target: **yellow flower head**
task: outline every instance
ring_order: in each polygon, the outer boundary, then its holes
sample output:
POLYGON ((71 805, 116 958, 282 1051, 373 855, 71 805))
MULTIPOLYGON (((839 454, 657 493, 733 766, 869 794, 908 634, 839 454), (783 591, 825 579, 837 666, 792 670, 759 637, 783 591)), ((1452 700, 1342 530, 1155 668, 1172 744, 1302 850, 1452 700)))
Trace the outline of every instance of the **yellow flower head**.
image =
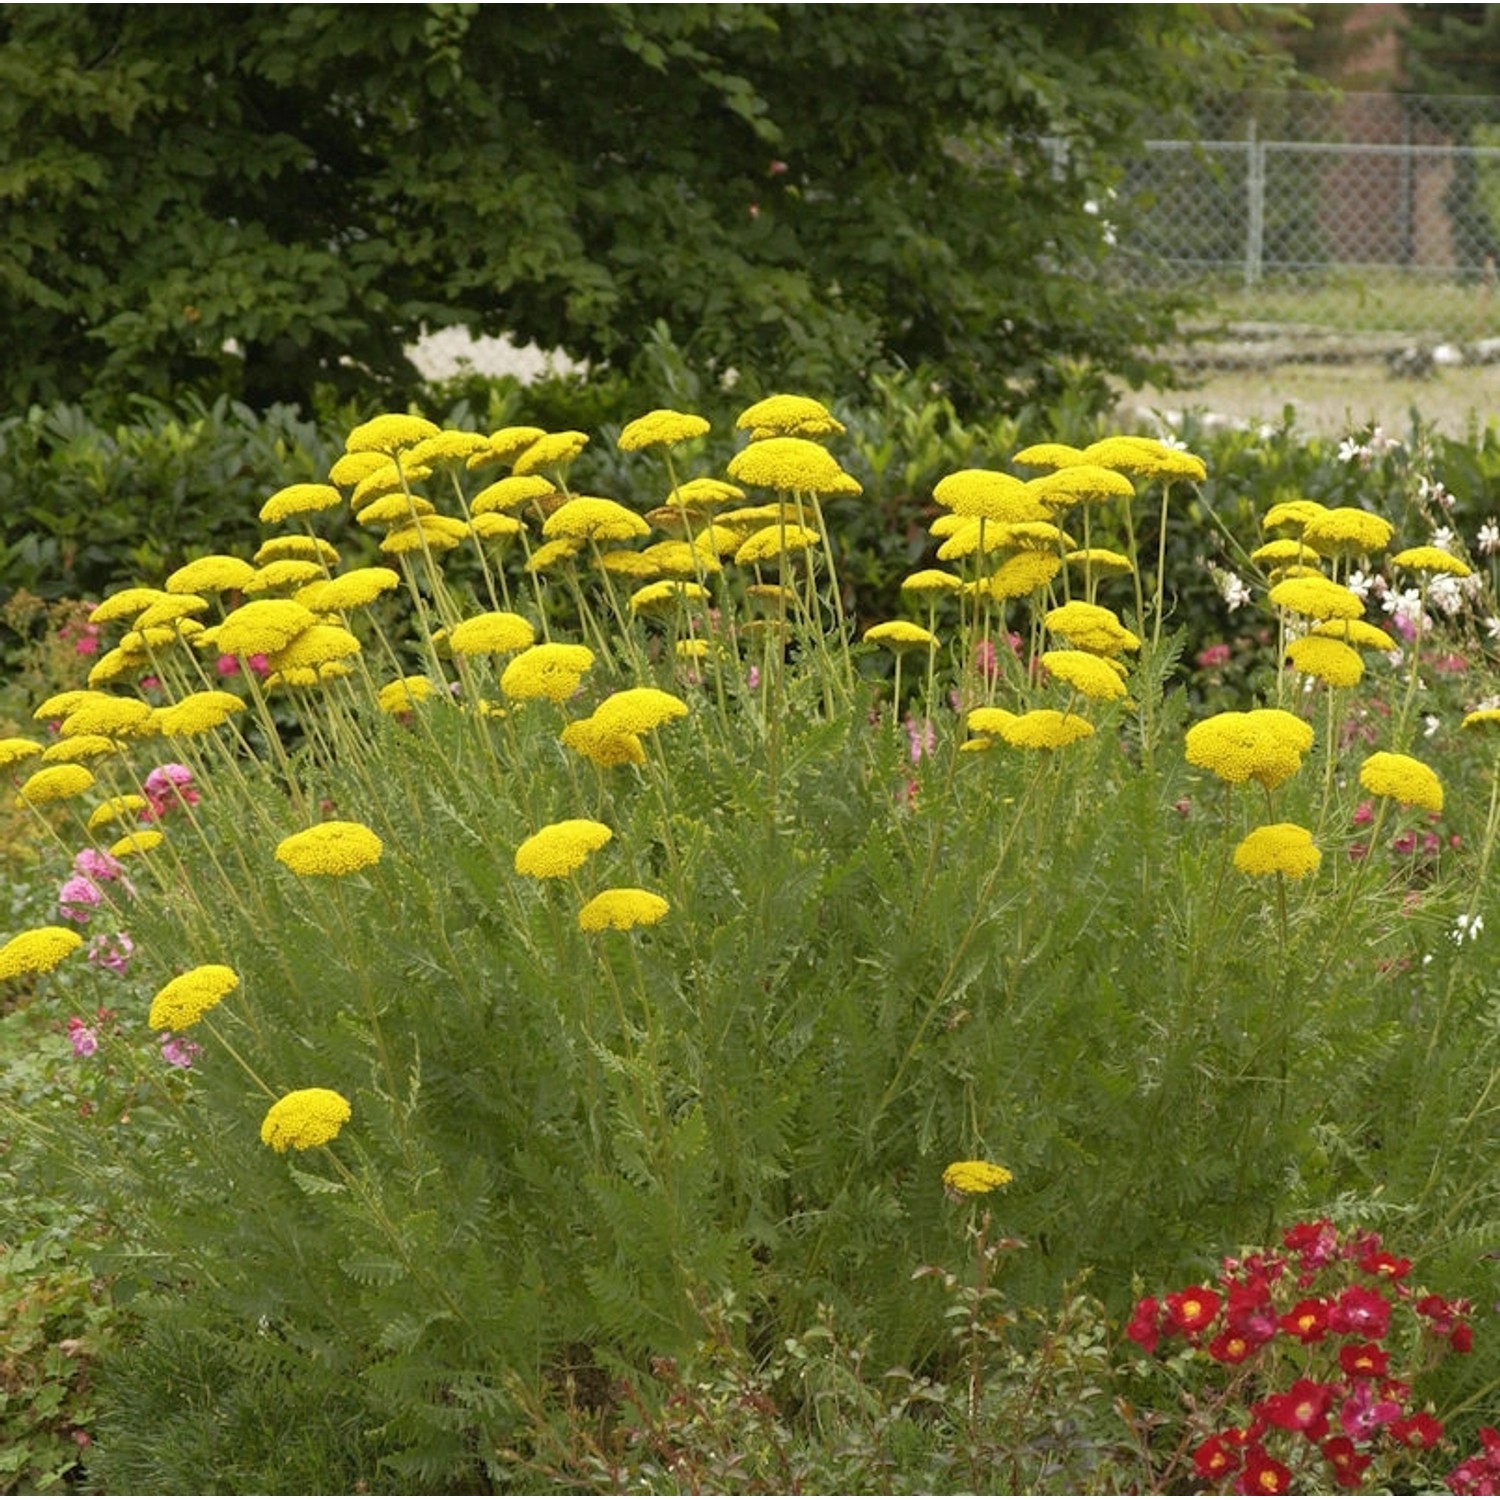
POLYGON ((1062 569, 1062 560, 1056 553, 1025 549, 1014 553, 1005 559, 995 573, 984 582, 984 587, 994 599, 1001 600, 1026 597, 1051 582, 1062 569))
POLYGON ((948 475, 936 483, 933 492, 934 501, 956 516, 1008 522, 1048 521, 1053 512, 1030 492, 1024 482, 1003 472, 971 467, 948 475))
POLYGON ((689 708, 681 699, 666 691, 651 687, 638 687, 617 692, 602 700, 591 717, 604 733, 619 735, 638 735, 652 731, 666 723, 687 716, 689 708))
POLYGON ((680 483, 668 498, 668 503, 691 509, 704 510, 722 505, 742 502, 745 498, 745 491, 737 486, 716 478, 702 476, 680 483))
POLYGON ((257 566, 263 566, 271 562, 292 559, 318 562, 330 568, 338 565, 340 556, 336 548, 324 539, 295 534, 269 538, 257 549, 253 560, 257 566))
POLYGON ((1014 462, 1027 467, 1056 470, 1085 462, 1083 451, 1070 445, 1054 442, 1044 442, 1028 446, 1014 455, 1014 462))
POLYGON ((1191 726, 1184 737, 1187 763, 1208 770, 1230 785, 1242 785, 1251 779, 1272 791, 1300 769, 1302 757, 1313 742, 1312 728, 1283 709, 1220 713, 1191 726))
POLYGON ((1279 537, 1255 549, 1250 555, 1251 561, 1264 568, 1273 569, 1299 564, 1316 564, 1320 554, 1294 537, 1279 537))
POLYGON ((207 732, 227 722, 231 715, 246 710, 244 699, 230 692, 218 690, 206 690, 187 695, 176 703, 158 711, 156 722, 160 732, 169 737, 184 737, 207 732))
POLYGON ((361 650, 359 639, 341 625, 317 624, 304 631, 285 647, 267 655, 267 665, 272 672, 285 674, 302 669, 315 669, 357 655, 361 650))
POLYGON ((421 506, 429 503, 416 496, 408 496, 408 485, 430 475, 425 466, 417 465, 398 469, 393 461, 386 459, 381 466, 362 478, 356 485, 350 498, 351 506, 357 518, 361 518, 375 505, 390 498, 398 510, 409 498, 414 505, 421 506))
POLYGON ((41 760, 47 763, 78 762, 114 753, 126 748, 125 742, 104 735, 86 734, 63 738, 55 742, 42 752, 41 760))
POLYGON ((1328 508, 1318 502, 1308 499, 1295 499, 1274 504, 1262 519, 1261 526, 1264 531, 1289 530, 1300 533, 1313 521, 1328 514, 1328 508))
POLYGON ((342 506, 343 498, 338 489, 330 484, 296 483, 280 489, 265 501, 259 513, 260 522, 268 524, 277 523, 292 517, 342 506))
POLYGON ((291 599, 254 600, 239 607, 226 616, 218 628, 218 646, 225 653, 240 657, 271 653, 282 649, 300 634, 318 621, 311 610, 291 599))
POLYGON ((534 574, 540 574, 575 560, 584 544, 576 538, 562 537, 548 541, 533 551, 525 568, 534 574))
MULTIPOLYGON (((179 593, 170 598, 147 607, 134 622, 134 631, 154 633, 157 628, 169 626, 194 614, 201 613, 208 608, 208 600, 194 593, 179 593)), ((152 644, 168 644, 175 632, 168 630, 161 642, 153 641, 152 644)))
POLYGON ((554 483, 540 474, 509 475, 493 483, 476 494, 470 504, 470 513, 474 516, 512 511, 531 501, 540 500, 557 493, 554 483))
POLYGON ((150 657, 144 652, 127 650, 117 646, 97 660, 88 675, 89 686, 98 686, 134 673, 138 674, 150 665, 150 657))
POLYGON ((787 394, 777 394, 766 398, 745 409, 736 420, 736 430, 751 431, 752 441, 765 441, 777 436, 805 438, 817 438, 844 434, 846 428, 819 402, 809 397, 787 394))
POLYGON ((522 523, 513 517, 497 513, 487 513, 482 515, 470 517, 470 529, 473 536, 483 541, 504 541, 514 538, 524 529, 522 523))
POLYGON ((541 528, 545 538, 568 537, 586 541, 623 541, 649 534, 650 527, 639 515, 614 501, 593 496, 581 496, 566 502, 548 517, 541 528))
POLYGON ((640 926, 654 925, 662 920, 670 910, 669 903, 660 896, 640 888, 613 888, 601 892, 586 903, 578 912, 578 926, 585 932, 596 932, 608 929, 624 931, 640 926))
POLYGON ((380 415, 358 426, 349 434, 345 444, 347 454, 369 452, 393 455, 403 452, 425 439, 435 436, 440 430, 436 424, 424 418, 407 414, 394 413, 380 415))
POLYGON ((1092 724, 1079 716, 1050 709, 1036 709, 1017 716, 1000 727, 1000 735, 1009 744, 1020 748, 1049 750, 1064 747, 1095 733, 1092 724))
POLYGON ((470 458, 479 454, 492 456, 493 450, 487 437, 471 432, 453 429, 445 429, 430 437, 422 439, 405 453, 405 463, 429 465, 434 468, 464 466, 470 458))
POLYGON ((18 790, 14 805, 18 807, 42 805, 80 795, 95 785, 95 776, 86 767, 76 764, 60 764, 46 767, 31 774, 18 790))
POLYGON ((1299 825, 1288 823, 1277 823, 1257 827, 1237 845, 1233 857, 1236 868, 1247 874, 1259 876, 1277 874, 1293 879, 1300 879, 1313 873, 1321 862, 1321 853, 1313 844, 1310 832, 1299 825))
POLYGON ((1049 633, 1067 641, 1074 647, 1097 655, 1117 656, 1127 651, 1138 651, 1141 643, 1137 636, 1123 626, 1112 610, 1080 601, 1073 601, 1048 612, 1042 621, 1049 633))
POLYGON ((431 697, 435 690, 430 678, 423 676, 408 676, 386 684, 378 691, 377 702, 380 711, 389 714, 409 713, 420 703, 431 697))
POLYGON ((1337 507, 1309 519, 1302 530, 1302 540, 1325 557, 1352 556, 1376 552, 1385 548, 1393 533, 1393 526, 1381 517, 1355 507, 1337 507))
MULTIPOLYGON (((722 572, 722 566, 714 550, 706 543, 678 541, 657 542, 638 555, 658 573, 684 579, 722 572)), ((737 544, 729 550, 737 550, 737 544)))
POLYGON ((256 570, 242 559, 228 555, 211 555, 194 560, 175 571, 166 579, 165 590, 173 594, 187 594, 220 593, 233 590, 242 590, 256 570))
POLYGON ((114 701, 110 694, 84 688, 64 691, 50 696, 34 710, 32 716, 35 721, 63 718, 85 702, 98 701, 114 701))
POLYGON ((321 564, 308 559, 286 558, 269 562, 259 568, 243 587, 243 592, 251 596, 286 590, 294 590, 312 581, 326 579, 326 574, 321 564))
POLYGON ((150 605, 159 602, 168 597, 165 591, 146 587, 131 587, 118 592, 104 599, 89 615, 89 622, 97 624, 127 618, 133 618, 150 605))
POLYGON ((1109 700, 1123 698, 1127 692, 1124 682, 1109 660, 1089 652, 1074 650, 1052 650, 1042 653, 1041 662, 1048 672, 1089 698, 1109 700))
POLYGON ((310 1088, 291 1092, 274 1103, 264 1117, 260 1133, 261 1141, 281 1154, 289 1148, 307 1149, 328 1143, 335 1139, 353 1114, 349 1101, 337 1091, 324 1088, 310 1088))
POLYGON ((1134 497, 1134 487, 1128 478, 1112 469, 1093 464, 1084 463, 1069 466, 1027 481, 1024 487, 1031 496, 1056 509, 1062 509, 1077 503, 1096 503, 1118 498, 1128 499, 1134 497))
POLYGON ((960 1198, 985 1194, 1008 1185, 1013 1181, 1012 1173, 1002 1166, 983 1160, 954 1161, 944 1169, 942 1176, 943 1187, 952 1195, 960 1198))
POLYGON ((603 847, 613 836, 612 830, 602 823, 587 819, 570 819, 546 826, 525 840, 517 849, 514 861, 515 873, 541 879, 566 877, 580 867, 592 853, 603 847))
POLYGON ((883 645, 899 653, 906 650, 918 648, 935 649, 940 643, 936 634, 910 621, 896 620, 877 624, 868 628, 863 635, 863 640, 876 645, 883 645))
POLYGON ((531 700, 544 698, 556 703, 563 703, 577 691, 582 677, 594 664, 594 653, 583 645, 553 642, 533 646, 513 658, 502 673, 500 685, 506 696, 514 700, 531 700))
POLYGON ((38 742, 20 737, 0 738, 0 768, 16 764, 42 752, 43 746, 38 742))
POLYGON ((513 474, 530 475, 546 470, 555 471, 568 465, 583 449, 589 441, 588 435, 576 430, 545 434, 531 443, 516 456, 512 465, 513 474))
POLYGON ((137 814, 149 804, 143 795, 131 793, 111 797, 93 809, 87 820, 87 826, 90 831, 96 831, 113 822, 122 821, 137 814))
POLYGON ((820 544, 818 532, 804 526, 789 523, 784 525, 769 525, 752 534, 735 550, 734 559, 737 565, 775 563, 779 564, 783 556, 790 557, 820 544))
POLYGON ((512 425, 497 430, 489 434, 488 442, 492 453, 500 462, 510 462, 537 441, 547 436, 546 430, 536 426, 512 425))
POLYGON ((304 876, 319 875, 343 876, 377 864, 383 852, 383 842, 373 831, 363 824, 349 821, 330 820, 283 839, 276 847, 275 858, 296 874, 304 876))
POLYGON ((962 579, 941 569, 924 569, 910 575, 901 582, 901 592, 923 595, 957 594, 963 587, 962 579))
POLYGON ((1475 710, 1467 714, 1462 721, 1461 728, 1489 728, 1500 727, 1500 708, 1490 707, 1475 710))
POLYGON ((825 495, 858 495, 863 492, 857 482, 842 469, 828 451, 815 442, 799 437, 772 437, 749 445, 730 460, 727 471, 731 479, 747 485, 767 487, 783 492, 798 492, 825 495))
POLYGON ((504 611, 491 611, 464 620, 454 627, 448 637, 449 650, 459 655, 506 654, 523 650, 533 645, 536 633, 529 621, 516 614, 504 611))
POLYGON ((19 933, 0 947, 0 982, 24 974, 50 972, 81 944, 82 938, 76 931, 56 926, 48 926, 19 933))
POLYGON ((458 547, 469 534, 467 524, 455 518, 436 515, 422 515, 415 522, 395 528, 386 534, 379 545, 382 552, 395 555, 425 551, 431 553, 448 551, 458 547))
POLYGON ((642 765, 646 764, 646 751, 639 736, 627 733, 615 733, 606 730, 591 717, 568 723, 560 735, 561 742, 599 767, 607 769, 629 764, 642 765))
POLYGON ((646 585, 632 593, 628 601, 631 612, 648 615, 664 615, 674 613, 687 604, 707 601, 710 597, 709 592, 698 583, 668 578, 646 585))
POLYGON ((171 980, 157 993, 152 1002, 147 1023, 154 1030, 183 1030, 193 1025, 239 985, 239 977, 233 969, 218 963, 193 968, 171 980))
POLYGON ((333 578, 320 578, 299 588, 294 596, 294 601, 309 611, 317 613, 341 612, 368 605, 381 595, 399 587, 400 575, 390 568, 374 566, 355 569, 333 578))
POLYGON ((1444 800, 1443 788, 1435 772, 1419 761, 1406 755, 1387 752, 1376 752, 1364 760, 1359 773, 1359 784, 1373 795, 1392 798, 1403 806, 1416 806, 1432 812, 1441 812, 1444 800))
POLYGON ((1202 481, 1206 478, 1206 465, 1197 455, 1173 447, 1159 439, 1134 435, 1108 437, 1090 445, 1083 452, 1083 462, 1134 474, 1146 479, 1202 481))
POLYGON ((1321 635, 1309 635, 1290 642, 1286 649, 1287 658, 1297 672, 1337 688, 1353 687, 1363 675, 1363 662, 1356 651, 1342 641, 1321 635))
POLYGON ((1003 738, 1006 727, 1016 721, 1017 715, 1007 709, 991 706, 981 706, 970 710, 967 716, 967 725, 972 734, 983 737, 986 744, 990 743, 996 737, 1003 738))
POLYGON ((1364 606, 1358 595, 1351 590, 1326 578, 1305 576, 1285 579, 1270 590, 1269 599, 1274 606, 1311 620, 1356 619, 1363 614, 1364 606))
POLYGON ((388 456, 378 451, 368 450, 343 454, 330 467, 329 480, 342 488, 352 488, 371 474, 392 467, 388 456))
POLYGON ((710 429, 710 423, 702 417, 669 409, 657 409, 626 424, 618 437, 618 447, 623 451, 637 451, 657 445, 672 446, 706 434, 710 429))
POLYGON ((1447 574, 1459 578, 1469 577, 1472 571, 1464 561, 1435 546, 1415 546, 1396 553, 1389 559, 1393 565, 1413 571, 1447 574))
POLYGON ((164 842, 164 836, 159 830, 147 829, 125 835, 115 841, 109 848, 108 853, 115 858, 123 858, 134 855, 148 853, 164 842))

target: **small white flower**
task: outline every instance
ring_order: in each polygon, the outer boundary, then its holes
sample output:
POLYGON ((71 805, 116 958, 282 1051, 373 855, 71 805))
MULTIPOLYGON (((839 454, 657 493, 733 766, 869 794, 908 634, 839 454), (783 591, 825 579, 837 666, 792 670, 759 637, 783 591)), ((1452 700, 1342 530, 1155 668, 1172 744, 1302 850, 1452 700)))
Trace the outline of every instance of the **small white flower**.
POLYGON ((1477 939, 1484 926, 1482 915, 1478 913, 1468 914, 1460 914, 1456 919, 1451 937, 1455 943, 1461 944, 1466 940, 1473 941, 1477 939))
POLYGON ((1337 453, 1338 462, 1347 463, 1356 460, 1367 466, 1371 456, 1369 448, 1350 437, 1344 439, 1341 443, 1337 453))
POLYGON ((1478 533, 1477 550, 1481 556, 1491 556, 1500 550, 1500 525, 1494 517, 1490 517, 1481 526, 1478 533))
POLYGON ((1488 638, 1492 641, 1500 641, 1500 618, 1490 616, 1485 619, 1484 624, 1488 638))
POLYGON ((1454 551, 1454 543, 1456 539, 1456 532, 1451 528, 1444 526, 1435 529, 1432 536, 1432 545, 1440 550, 1451 553, 1454 551))
POLYGON ((1215 581, 1228 609, 1232 612, 1251 602, 1253 595, 1247 584, 1234 572, 1227 570, 1215 570, 1215 581))
POLYGON ((1376 423, 1372 429, 1367 444, 1369 451, 1375 454, 1382 454, 1402 447, 1401 440, 1386 435, 1382 426, 1376 423))
POLYGON ((1441 720, 1437 715, 1429 714, 1424 716, 1424 738, 1431 738, 1436 734, 1441 725, 1441 720))
POLYGON ((1452 511, 1456 503, 1456 497, 1446 490, 1441 481, 1430 480, 1424 476, 1418 480, 1418 494, 1420 499, 1433 504, 1446 511, 1452 511))
POLYGON ((1353 570, 1346 579, 1346 586, 1363 602, 1367 602, 1374 580, 1359 570, 1353 570))
POLYGON ((1430 580, 1428 586, 1428 596, 1436 608, 1449 617, 1456 615, 1461 610, 1463 603, 1463 595, 1459 581, 1452 574, 1436 574, 1430 580))

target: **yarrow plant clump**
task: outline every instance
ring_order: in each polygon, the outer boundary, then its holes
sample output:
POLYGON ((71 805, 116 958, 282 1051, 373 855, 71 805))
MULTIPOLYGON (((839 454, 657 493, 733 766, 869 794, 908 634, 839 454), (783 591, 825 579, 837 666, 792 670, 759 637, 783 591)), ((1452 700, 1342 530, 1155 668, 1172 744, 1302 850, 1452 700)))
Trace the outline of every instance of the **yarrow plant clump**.
POLYGON ((1411 1285, 1412 1261, 1386 1250, 1378 1234, 1357 1229, 1342 1233, 1327 1218, 1297 1224, 1283 1233, 1280 1246, 1225 1259, 1216 1281, 1140 1300, 1125 1332, 1149 1356, 1172 1359, 1195 1392, 1186 1413, 1166 1417, 1166 1430, 1183 1433, 1179 1453, 1190 1453, 1193 1477, 1218 1493, 1277 1494, 1401 1486, 1408 1459, 1442 1440, 1442 1425, 1413 1394, 1413 1378, 1446 1352, 1469 1353, 1472 1343, 1468 1303, 1427 1293, 1411 1285))

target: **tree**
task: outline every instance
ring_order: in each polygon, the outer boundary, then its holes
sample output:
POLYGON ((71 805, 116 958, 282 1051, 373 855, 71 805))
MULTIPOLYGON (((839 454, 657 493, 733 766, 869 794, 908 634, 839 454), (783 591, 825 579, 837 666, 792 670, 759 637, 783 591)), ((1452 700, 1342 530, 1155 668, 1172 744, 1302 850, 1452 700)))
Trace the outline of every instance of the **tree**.
POLYGON ((4 403, 226 390, 251 400, 307 399, 315 387, 399 397, 415 378, 402 352, 425 324, 516 335, 597 363, 629 368, 658 319, 700 371, 814 385, 882 363, 932 364, 961 399, 1034 391, 1071 359, 1138 371, 1138 348, 1163 330, 1163 305, 1110 284, 1108 238, 1094 213, 1147 120, 1232 82, 1256 49, 1256 29, 1225 30, 1199 7, 1050 5, 299 5, 192 7, 160 5, 0 6, 0 322, 10 354, 0 378, 4 403))

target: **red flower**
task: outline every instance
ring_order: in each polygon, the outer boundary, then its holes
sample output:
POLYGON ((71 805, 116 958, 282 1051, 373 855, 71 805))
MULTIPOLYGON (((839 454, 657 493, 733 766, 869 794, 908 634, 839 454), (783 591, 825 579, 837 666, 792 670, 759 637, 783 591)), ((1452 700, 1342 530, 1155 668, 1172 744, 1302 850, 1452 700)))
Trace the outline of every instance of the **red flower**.
POLYGON ((1441 1439, 1443 1432, 1442 1424, 1425 1411, 1390 1423, 1388 1430, 1394 1440, 1406 1447, 1430 1449, 1441 1439))
POLYGON ((1301 1266, 1305 1270, 1317 1269, 1334 1258, 1338 1246, 1337 1233, 1331 1221, 1323 1219, 1309 1223, 1301 1223, 1284 1232, 1283 1242, 1288 1249, 1298 1252, 1301 1266))
POLYGON ((1242 1495, 1281 1495, 1289 1492, 1292 1476, 1288 1467, 1272 1458, 1259 1446, 1247 1449, 1243 1469, 1235 1483, 1235 1493, 1242 1495))
POLYGON ((1355 1441, 1368 1442, 1378 1429, 1401 1418, 1402 1409, 1399 1403, 1387 1397, 1378 1398, 1368 1381, 1360 1380, 1354 1383, 1352 1392, 1340 1407, 1339 1421, 1344 1433, 1355 1441))
POLYGON ((1327 1332, 1330 1312, 1328 1303, 1321 1299, 1307 1298, 1300 1301, 1278 1320, 1281 1329, 1296 1338, 1305 1345, 1321 1341, 1327 1332))
POLYGON ((1370 1275, 1382 1275, 1395 1281, 1408 1274, 1412 1267, 1412 1262, 1409 1258, 1392 1256, 1388 1251, 1376 1249, 1364 1255, 1358 1262, 1360 1269, 1370 1275))
POLYGON ((1208 1353, 1212 1358, 1226 1364, 1241 1364, 1255 1351, 1256 1346, 1243 1334, 1229 1329, 1222 1332, 1208 1344, 1208 1353))
POLYGON ((1363 1473, 1372 1461, 1370 1456, 1359 1454, 1348 1437, 1333 1437, 1322 1444, 1321 1451, 1334 1470, 1335 1483, 1342 1488, 1356 1488, 1361 1485, 1363 1473))
POLYGON ((1254 1406, 1255 1414, 1270 1425, 1287 1430, 1303 1432, 1313 1441, 1320 1440, 1327 1432, 1326 1415, 1334 1393, 1333 1387, 1299 1377, 1286 1392, 1274 1394, 1254 1406))
POLYGON ((1240 1466, 1240 1458, 1221 1435, 1215 1434, 1207 1439, 1194 1450, 1193 1461, 1198 1476, 1209 1479, 1215 1479, 1235 1471, 1240 1466))
POLYGON ((1148 1354, 1154 1353, 1158 1344, 1161 1331, 1158 1301, 1152 1297, 1146 1297, 1139 1301, 1125 1330, 1126 1337, 1140 1345, 1148 1354))
POLYGON ((1382 1339, 1387 1334, 1391 1310, 1390 1303, 1378 1293, 1360 1286, 1351 1286, 1343 1290, 1329 1316, 1329 1327, 1338 1332, 1355 1334, 1376 1340, 1382 1339))
POLYGON ((1466 1354, 1472 1351, 1473 1333, 1470 1324, 1460 1322, 1456 1324, 1449 1336, 1449 1344, 1455 1352, 1466 1354))
POLYGON ((1379 1344, 1370 1343, 1366 1344, 1345 1344, 1338 1351, 1340 1367, 1347 1376, 1383 1376, 1388 1372, 1389 1354, 1379 1344))
POLYGON ((1193 1286, 1182 1291, 1168 1294, 1165 1299, 1169 1324, 1184 1335, 1190 1336, 1206 1328, 1218 1314, 1222 1300, 1217 1292, 1205 1287, 1193 1286))

